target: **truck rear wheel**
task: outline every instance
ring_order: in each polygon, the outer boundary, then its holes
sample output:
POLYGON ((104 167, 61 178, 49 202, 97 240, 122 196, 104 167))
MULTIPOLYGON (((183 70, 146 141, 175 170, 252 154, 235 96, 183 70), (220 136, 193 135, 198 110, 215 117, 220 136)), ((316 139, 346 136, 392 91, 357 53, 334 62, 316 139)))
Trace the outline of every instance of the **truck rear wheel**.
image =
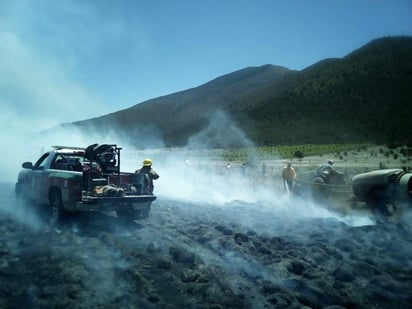
POLYGON ((120 209, 116 211, 117 217, 123 220, 129 220, 144 219, 148 218, 150 212, 151 206, 151 202, 149 202, 149 203, 140 209, 136 210, 132 209, 133 208, 120 209))
POLYGON ((117 217, 124 221, 130 221, 137 219, 138 213, 139 212, 132 209, 122 209, 120 210, 116 210, 117 217))
POLYGON ((149 217, 149 215, 151 207, 151 203, 148 203, 150 204, 146 207, 142 208, 139 215, 139 219, 145 219, 149 217))
POLYGON ((53 225, 60 223, 63 219, 65 215, 65 212, 63 208, 61 194, 59 191, 56 190, 51 192, 49 199, 50 211, 50 224, 53 225))

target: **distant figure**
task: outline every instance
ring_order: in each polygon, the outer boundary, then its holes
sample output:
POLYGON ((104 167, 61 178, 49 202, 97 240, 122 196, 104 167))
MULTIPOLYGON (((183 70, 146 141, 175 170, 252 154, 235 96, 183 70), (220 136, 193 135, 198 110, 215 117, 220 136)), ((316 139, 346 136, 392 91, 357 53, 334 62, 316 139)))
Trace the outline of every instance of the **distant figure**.
POLYGON ((188 177, 189 173, 189 171, 191 168, 191 162, 187 159, 185 160, 184 161, 184 165, 183 174, 185 178, 188 177))
POLYGON ((226 166, 226 174, 230 174, 231 172, 231 168, 232 166, 230 162, 228 162, 226 166))
POLYGON ((282 168, 282 177, 285 191, 290 192, 292 192, 293 186, 293 181, 296 180, 296 172, 292 165, 290 161, 288 161, 286 166, 282 168))
POLYGON ((153 194, 154 187, 153 180, 155 180, 159 178, 159 176, 156 171, 152 168, 152 163, 151 159, 145 159, 142 164, 143 164, 142 168, 139 169, 134 172, 137 174, 147 174, 149 179, 148 190, 150 194, 153 194))
POLYGON ((247 166, 245 162, 243 162, 241 166, 241 176, 245 176, 246 174, 246 170, 247 166))
POLYGON ((319 175, 325 172, 330 173, 328 172, 333 172, 334 170, 334 166, 333 168, 334 161, 329 159, 327 163, 323 165, 318 168, 317 173, 319 175))
POLYGON ((266 165, 263 161, 262 166, 262 176, 266 176, 266 165))

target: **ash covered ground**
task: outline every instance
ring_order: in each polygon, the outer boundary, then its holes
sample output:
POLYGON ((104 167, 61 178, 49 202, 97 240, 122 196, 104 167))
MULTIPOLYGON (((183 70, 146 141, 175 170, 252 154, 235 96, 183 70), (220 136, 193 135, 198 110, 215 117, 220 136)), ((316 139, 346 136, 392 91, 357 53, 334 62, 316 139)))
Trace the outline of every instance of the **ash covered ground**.
POLYGON ((72 216, 58 228, 49 226, 46 211, 15 199, 13 183, 1 183, 0 191, 0 308, 303 308, 407 308, 412 306, 412 230, 410 226, 412 216, 407 212, 396 222, 376 223, 367 212, 348 212, 339 215, 307 200, 281 193, 270 195, 258 194, 259 198, 249 198, 246 189, 240 199, 231 198, 230 184, 222 190, 228 199, 222 200, 212 187, 207 188, 209 199, 196 199, 196 194, 183 187, 173 196, 163 185, 158 186, 159 197, 152 205, 150 217, 145 220, 124 222, 111 213, 95 213, 72 216))

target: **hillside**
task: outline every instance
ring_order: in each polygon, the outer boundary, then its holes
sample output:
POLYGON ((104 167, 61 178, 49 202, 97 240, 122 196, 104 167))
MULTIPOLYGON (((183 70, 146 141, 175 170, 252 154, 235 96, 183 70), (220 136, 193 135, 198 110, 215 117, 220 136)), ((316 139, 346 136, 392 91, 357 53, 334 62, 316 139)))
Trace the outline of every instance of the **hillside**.
POLYGON ((73 125, 85 128, 109 128, 122 132, 131 140, 142 141, 148 146, 162 145, 171 146, 186 145, 190 138, 200 133, 207 147, 229 147, 242 146, 246 137, 257 145, 279 144, 331 143, 356 142, 411 143, 412 129, 408 122, 409 117, 408 113, 412 104, 412 37, 389 37, 375 40, 358 49, 341 59, 325 59, 301 71, 293 71, 283 67, 268 65, 243 69, 217 78, 201 86, 143 102, 124 110, 97 118, 74 123, 73 125), (224 136, 225 143, 216 142, 224 136), (147 136, 154 137, 148 141, 147 136))
POLYGON ((257 101, 253 101, 241 99, 230 107, 230 113, 235 116, 240 125, 258 144, 309 143, 359 142, 366 141, 390 143, 411 143, 412 130, 409 124, 409 115, 412 105, 412 38, 384 38, 370 43, 343 58, 321 62, 300 72, 292 86, 279 95, 273 95, 257 101))
POLYGON ((205 84, 195 88, 152 99, 123 110, 97 118, 73 123, 74 125, 84 128, 110 128, 121 131, 132 140, 144 140, 146 144, 156 145, 159 141, 163 141, 169 146, 186 144, 189 137, 205 128, 209 124, 209 120, 217 110, 224 109, 232 103, 251 92, 256 91, 278 80, 292 71, 282 67, 269 65, 258 67, 249 67, 217 78, 205 84))

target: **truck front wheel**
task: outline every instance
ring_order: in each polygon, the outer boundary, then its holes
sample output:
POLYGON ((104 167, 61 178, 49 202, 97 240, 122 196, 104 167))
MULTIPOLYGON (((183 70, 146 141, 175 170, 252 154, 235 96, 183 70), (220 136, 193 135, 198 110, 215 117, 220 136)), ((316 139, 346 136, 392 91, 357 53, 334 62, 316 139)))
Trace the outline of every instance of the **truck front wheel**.
POLYGON ((52 191, 49 198, 50 210, 50 221, 51 225, 54 225, 62 221, 65 215, 65 214, 62 203, 61 193, 58 191, 52 191))

